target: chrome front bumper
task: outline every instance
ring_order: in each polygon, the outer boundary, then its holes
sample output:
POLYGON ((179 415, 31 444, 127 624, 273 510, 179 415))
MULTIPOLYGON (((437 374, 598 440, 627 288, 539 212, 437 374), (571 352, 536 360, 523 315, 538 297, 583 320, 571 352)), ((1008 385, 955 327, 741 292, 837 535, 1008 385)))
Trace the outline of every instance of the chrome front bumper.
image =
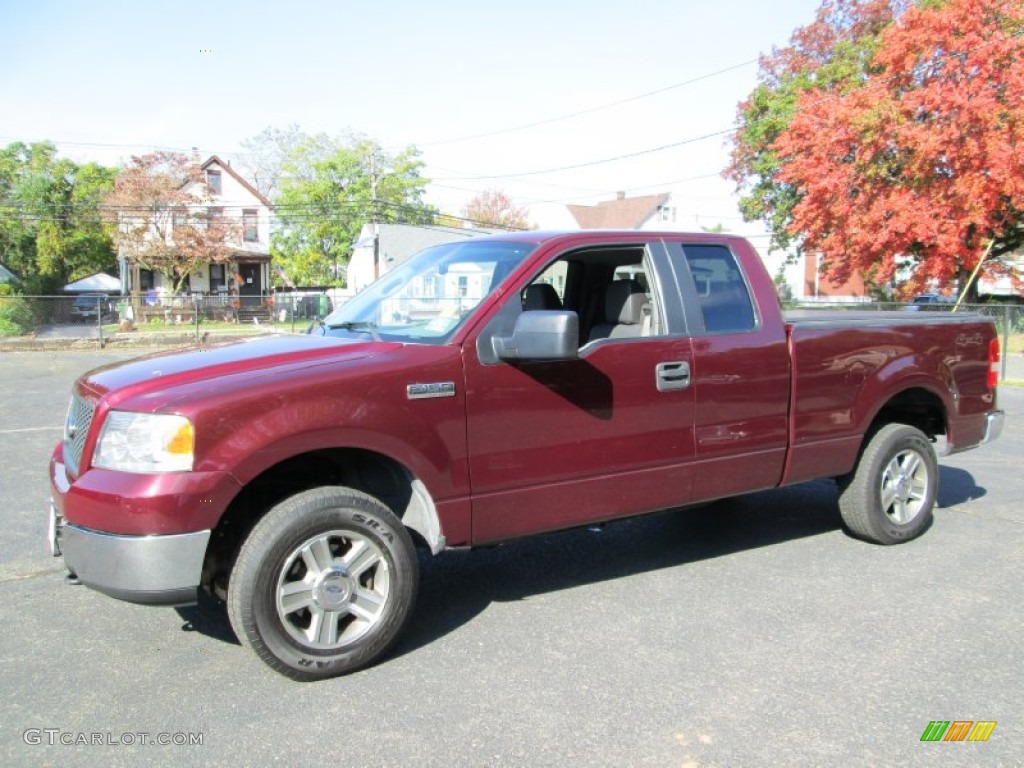
POLYGON ((56 556, 63 556, 66 567, 83 584, 113 597, 136 603, 167 605, 195 604, 205 555, 211 532, 207 530, 182 534, 159 536, 133 536, 109 534, 75 526, 62 520, 55 505, 51 501, 49 517, 49 533, 51 552, 56 556))

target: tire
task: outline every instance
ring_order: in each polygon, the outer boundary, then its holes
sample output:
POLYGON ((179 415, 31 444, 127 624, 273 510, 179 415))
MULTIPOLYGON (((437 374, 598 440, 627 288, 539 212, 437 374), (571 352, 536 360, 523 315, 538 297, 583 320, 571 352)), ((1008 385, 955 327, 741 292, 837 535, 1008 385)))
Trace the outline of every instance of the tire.
POLYGON ((310 681, 346 674, 371 664, 389 649, 409 620, 418 590, 418 562, 412 540, 403 525, 383 503, 363 493, 344 487, 323 487, 299 493, 272 508, 244 541, 230 576, 227 599, 229 618, 237 637, 273 669, 295 680, 310 681))
POLYGON ((938 464, 932 444, 919 429, 903 424, 888 424, 874 434, 865 447, 853 472, 840 481, 839 507, 845 525, 854 536, 872 542, 888 545, 908 541, 920 535, 930 524, 937 494, 938 464))

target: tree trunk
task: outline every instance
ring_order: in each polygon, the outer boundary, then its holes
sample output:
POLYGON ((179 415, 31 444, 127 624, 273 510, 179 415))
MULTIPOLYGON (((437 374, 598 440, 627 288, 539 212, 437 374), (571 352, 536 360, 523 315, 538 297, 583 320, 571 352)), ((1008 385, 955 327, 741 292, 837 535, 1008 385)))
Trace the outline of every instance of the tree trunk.
POLYGON ((974 270, 970 270, 960 267, 958 274, 958 280, 959 292, 962 297, 961 304, 975 304, 979 303, 978 283, 978 275, 974 275, 974 270))

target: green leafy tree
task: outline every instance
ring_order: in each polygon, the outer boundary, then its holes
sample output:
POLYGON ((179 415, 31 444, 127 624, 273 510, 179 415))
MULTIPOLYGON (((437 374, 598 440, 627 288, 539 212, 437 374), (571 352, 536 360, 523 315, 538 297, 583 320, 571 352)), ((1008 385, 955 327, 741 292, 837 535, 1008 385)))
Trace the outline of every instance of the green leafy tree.
POLYGON ((437 211, 423 202, 427 180, 422 176, 423 164, 418 151, 411 147, 394 154, 383 151, 377 143, 364 137, 353 137, 341 142, 320 136, 308 137, 290 150, 282 166, 283 174, 275 209, 280 224, 272 239, 271 249, 274 260, 295 284, 342 284, 352 246, 365 223, 432 223, 437 211))
POLYGON ((100 271, 113 272, 116 268, 116 256, 112 241, 112 229, 102 216, 103 201, 112 186, 116 170, 94 164, 78 165, 69 160, 57 158, 55 145, 46 142, 27 145, 19 142, 11 144, 0 151, 0 261, 23 278, 22 290, 27 293, 58 293, 66 282, 100 271))

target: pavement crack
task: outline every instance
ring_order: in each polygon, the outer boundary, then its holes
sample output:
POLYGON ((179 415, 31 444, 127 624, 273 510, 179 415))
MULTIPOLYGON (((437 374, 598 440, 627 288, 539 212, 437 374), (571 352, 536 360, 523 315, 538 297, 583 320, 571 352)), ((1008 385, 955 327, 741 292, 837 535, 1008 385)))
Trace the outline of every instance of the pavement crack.
POLYGON ((66 570, 62 565, 58 567, 46 568, 24 573, 7 575, 0 575, 0 586, 13 583, 30 580, 63 572, 66 570))

